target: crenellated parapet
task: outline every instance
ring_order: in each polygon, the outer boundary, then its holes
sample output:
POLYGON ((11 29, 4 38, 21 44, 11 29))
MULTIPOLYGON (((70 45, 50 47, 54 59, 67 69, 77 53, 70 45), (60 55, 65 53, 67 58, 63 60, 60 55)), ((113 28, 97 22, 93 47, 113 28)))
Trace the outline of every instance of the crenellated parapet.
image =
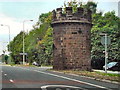
POLYGON ((92 14, 91 10, 87 10, 80 7, 78 7, 76 12, 74 14, 72 8, 73 7, 66 7, 65 9, 65 13, 63 13, 63 9, 61 8, 57 8, 56 11, 54 9, 53 14, 53 20, 52 18, 53 22, 53 23, 57 23, 57 21, 62 22, 68 21, 66 22, 68 22, 72 20, 73 22, 73 20, 76 21, 82 22, 91 23, 91 14, 92 14))

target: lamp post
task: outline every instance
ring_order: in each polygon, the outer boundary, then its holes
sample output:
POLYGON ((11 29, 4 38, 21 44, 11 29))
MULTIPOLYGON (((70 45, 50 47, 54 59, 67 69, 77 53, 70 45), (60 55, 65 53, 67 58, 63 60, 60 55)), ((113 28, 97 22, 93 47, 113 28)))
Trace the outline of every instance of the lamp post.
MULTIPOLYGON (((10 26, 8 25, 1 24, 1 26, 6 26, 8 28, 9 32, 9 44, 8 51, 10 55, 11 48, 10 50, 10 39, 11 41, 10 34, 10 26)), ((9 55, 9 63, 11 63, 11 56, 9 55)))
POLYGON ((8 27, 9 33, 9 46, 8 49, 9 47, 8 51, 10 51, 10 26, 9 25, 5 25, 1 24, 1 26, 5 26, 8 27))
POLYGON ((25 34, 24 25, 25 27, 25 22, 30 21, 34 21, 32 20, 24 20, 23 23, 23 66, 25 63, 25 44, 24 40, 25 34))

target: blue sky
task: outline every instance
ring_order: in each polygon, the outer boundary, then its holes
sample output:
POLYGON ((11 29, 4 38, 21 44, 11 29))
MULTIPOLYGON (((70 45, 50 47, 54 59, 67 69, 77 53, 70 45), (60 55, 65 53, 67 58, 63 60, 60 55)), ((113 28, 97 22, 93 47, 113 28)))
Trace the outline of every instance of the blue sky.
POLYGON ((52 10, 56 7, 60 6, 60 4, 59 3, 55 3, 51 2, 53 3, 49 2, 3 2, 1 3, 0 4, 1 8, 1 12, 5 14, 10 16, 11 17, 20 18, 18 19, 22 19, 37 18, 34 16, 39 16, 40 13, 47 13, 47 12, 52 10))
MULTIPOLYGON (((57 1, 59 2, 55 2, 54 0, 49 1, 51 0, 40 1, 38 2, 16 2, 17 0, 16 1, 14 0, 14 2, 0 2, 0 13, 2 13, 10 17, 13 17, 18 19, 18 21, 24 19, 22 20, 27 19, 34 19, 36 20, 39 16, 41 13, 47 13, 48 11, 52 11, 54 9, 58 7, 61 7, 63 5, 64 1, 65 0, 58 0, 60 1, 56 0, 57 1)), ((117 2, 99 2, 98 5, 98 9, 104 11, 104 12, 113 10, 117 10, 118 6, 116 6, 117 4, 117 2)), ((95 1, 97 0, 93 0, 95 1)), ((116 12, 117 14, 117 11, 116 12)))
MULTIPOLYGON (((33 25, 37 22, 38 18, 41 13, 46 13, 53 10, 54 9, 58 8, 56 7, 61 7, 64 3, 64 1, 72 1, 70 0, 0 0, 0 24, 8 25, 10 26, 11 36, 11 40, 23 29, 22 25, 24 20, 28 20, 32 19, 35 21, 31 22, 26 22, 25 25, 25 30, 30 30, 32 29, 32 25, 33 25)), ((118 5, 117 1, 119 0, 114 0, 114 2, 111 1, 113 0, 106 0, 105 2, 101 2, 101 0, 94 0, 92 1, 98 2, 98 11, 101 11, 106 12, 114 10, 116 13, 117 16, 118 12, 118 5)), ((3 47, 3 43, 1 42, 8 42, 8 29, 9 28, 0 26, 0 54, 2 53, 3 47)), ((88 1, 86 0, 81 0, 84 1, 88 1)))

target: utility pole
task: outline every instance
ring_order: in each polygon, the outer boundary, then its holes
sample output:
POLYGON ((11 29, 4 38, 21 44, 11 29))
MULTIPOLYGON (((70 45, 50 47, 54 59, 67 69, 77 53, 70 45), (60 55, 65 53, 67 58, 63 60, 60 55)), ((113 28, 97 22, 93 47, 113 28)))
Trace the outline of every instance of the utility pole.
POLYGON ((105 34, 105 73, 107 73, 107 66, 108 58, 107 45, 107 34, 105 34))
POLYGON ((108 37, 107 33, 100 33, 101 37, 102 35, 101 42, 104 46, 105 48, 105 73, 107 73, 107 69, 108 57, 108 44, 109 46, 111 42, 110 37, 108 37))

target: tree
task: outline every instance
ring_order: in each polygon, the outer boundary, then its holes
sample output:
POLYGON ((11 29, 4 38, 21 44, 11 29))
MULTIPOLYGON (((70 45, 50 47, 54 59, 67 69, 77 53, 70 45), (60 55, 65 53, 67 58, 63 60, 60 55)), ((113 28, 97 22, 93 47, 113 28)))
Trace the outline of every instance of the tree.
MULTIPOLYGON (((22 48, 22 46, 23 42, 22 44, 23 40, 23 32, 21 32, 15 37, 14 37, 13 41, 10 42, 10 47, 12 54, 11 52, 11 57, 13 60, 11 61, 20 61, 21 59, 20 54, 22 51, 23 46, 22 48)), ((26 35, 26 34, 25 33, 25 35, 26 35)))
MULTIPOLYGON (((115 17, 115 13, 113 10, 112 12, 108 12, 103 15, 101 14, 103 13, 97 13, 93 14, 93 26, 91 32, 91 36, 92 52, 91 50, 92 56, 92 60, 94 61, 95 59, 98 63, 98 61, 102 62, 100 61, 104 62, 104 55, 103 50, 104 52, 104 47, 101 43, 100 41, 101 41, 100 33, 105 32, 111 37, 111 44, 108 48, 109 58, 108 57, 109 62, 112 61, 116 61, 120 60, 118 48, 119 45, 118 44, 119 39, 117 38, 118 32, 119 34, 118 30, 119 32, 118 26, 120 18, 119 19, 116 15, 115 17)), ((101 64, 104 65, 104 63, 101 64)))

